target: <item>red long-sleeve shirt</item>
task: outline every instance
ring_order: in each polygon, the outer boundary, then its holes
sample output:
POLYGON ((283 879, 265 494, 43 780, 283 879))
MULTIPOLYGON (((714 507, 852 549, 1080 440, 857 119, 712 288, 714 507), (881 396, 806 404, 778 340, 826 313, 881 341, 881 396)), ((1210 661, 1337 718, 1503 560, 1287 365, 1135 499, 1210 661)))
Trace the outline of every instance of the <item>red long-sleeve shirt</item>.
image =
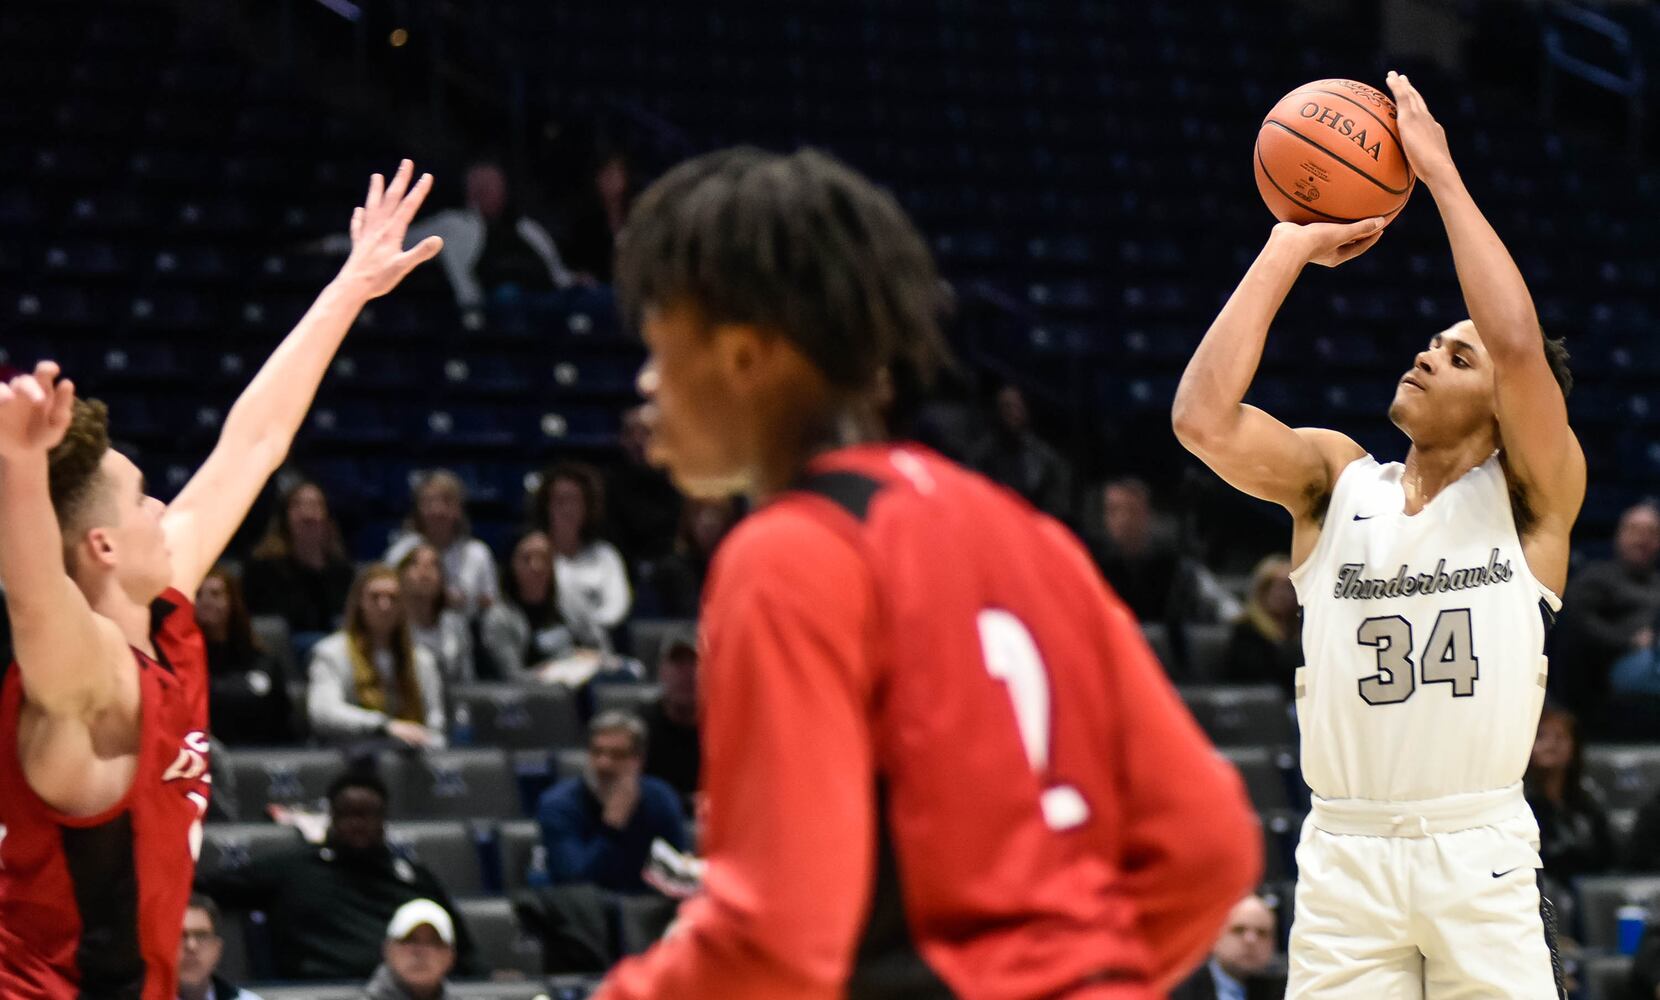
POLYGON ((1067 531, 1000 488, 921 448, 880 445, 846 449, 815 460, 802 484, 744 521, 716 556, 704 610, 703 710, 706 879, 669 936, 644 956, 621 964, 598 993, 601 1000, 765 1000, 892 996, 1011 1000, 1158 997, 1207 951, 1227 911, 1259 877, 1261 837, 1237 774, 1211 748, 1165 678, 1134 622, 1067 531))

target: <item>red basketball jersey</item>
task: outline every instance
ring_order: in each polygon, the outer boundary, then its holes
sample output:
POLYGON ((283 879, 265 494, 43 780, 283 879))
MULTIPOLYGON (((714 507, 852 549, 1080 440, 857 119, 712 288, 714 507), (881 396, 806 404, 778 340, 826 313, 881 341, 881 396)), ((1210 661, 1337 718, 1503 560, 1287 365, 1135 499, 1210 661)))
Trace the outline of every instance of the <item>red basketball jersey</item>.
POLYGON ((136 772, 125 798, 109 809, 92 817, 66 817, 42 802, 25 781, 16 743, 23 694, 21 673, 13 663, 0 682, 0 995, 9 1000, 176 1000, 178 948, 201 836, 200 821, 209 801, 206 652, 189 599, 171 588, 152 605, 152 634, 157 660, 134 651, 141 682, 141 731, 136 772))
POLYGON ((1237 775, 1211 748, 1165 678, 1134 621, 1069 532, 1010 493, 920 447, 879 445, 845 449, 813 461, 802 483, 741 523, 715 558, 703 614, 704 891, 682 909, 678 927, 653 951, 620 967, 599 994, 607 1000, 663 997, 1045 1000, 1158 997, 1208 948, 1228 909, 1254 884, 1262 857, 1257 825, 1237 775))

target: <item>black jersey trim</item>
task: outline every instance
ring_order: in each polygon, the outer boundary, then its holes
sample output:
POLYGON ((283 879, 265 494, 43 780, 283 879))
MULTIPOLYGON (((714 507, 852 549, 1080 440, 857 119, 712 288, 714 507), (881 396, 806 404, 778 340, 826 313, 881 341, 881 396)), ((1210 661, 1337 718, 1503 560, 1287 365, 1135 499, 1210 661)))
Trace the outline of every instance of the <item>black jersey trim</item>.
POLYGON ((60 827, 61 844, 81 925, 75 960, 79 978, 79 996, 85 1000, 141 1000, 149 973, 140 946, 139 893, 132 814, 126 811, 106 822, 91 828, 60 827))
POLYGON ((158 596, 151 604, 151 616, 150 633, 155 654, 154 660, 169 672, 176 675, 177 671, 170 660, 162 643, 156 641, 168 617, 178 609, 179 605, 158 596))
POLYGON ((830 471, 807 476, 796 485, 798 490, 824 497, 837 505, 861 522, 866 520, 871 502, 884 485, 881 481, 859 473, 847 471, 830 471))
POLYGON ((905 912, 897 862, 887 816, 885 783, 879 782, 877 790, 877 859, 871 905, 862 933, 846 995, 849 1000, 956 1000, 955 994, 926 962, 914 945, 905 912))

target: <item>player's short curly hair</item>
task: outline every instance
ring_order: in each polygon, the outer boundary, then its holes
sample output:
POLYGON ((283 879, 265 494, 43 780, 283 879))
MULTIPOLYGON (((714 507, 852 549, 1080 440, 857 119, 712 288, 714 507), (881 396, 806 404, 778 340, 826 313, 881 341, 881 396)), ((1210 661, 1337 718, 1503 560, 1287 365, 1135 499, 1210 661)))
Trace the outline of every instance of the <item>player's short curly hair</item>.
POLYGON ((63 438, 48 454, 48 472, 50 497, 63 540, 66 569, 74 573, 74 551, 81 537, 94 525, 106 493, 106 482, 101 470, 101 462, 110 445, 107 408, 101 401, 76 399, 73 404, 70 424, 63 438))
POLYGON ((810 148, 783 156, 747 146, 707 153, 675 167, 637 199, 617 243, 616 285, 625 317, 636 326, 645 307, 691 307, 705 325, 749 324, 783 337, 799 349, 834 387, 860 391, 875 390, 883 369, 895 368, 924 378, 951 363, 939 323, 946 296, 925 242, 892 195, 833 158, 810 148))
POLYGON ((1570 367, 1570 355, 1566 347, 1564 337, 1551 338, 1541 327, 1541 334, 1545 355, 1551 371, 1565 398, 1570 395, 1573 385, 1573 376, 1570 367))

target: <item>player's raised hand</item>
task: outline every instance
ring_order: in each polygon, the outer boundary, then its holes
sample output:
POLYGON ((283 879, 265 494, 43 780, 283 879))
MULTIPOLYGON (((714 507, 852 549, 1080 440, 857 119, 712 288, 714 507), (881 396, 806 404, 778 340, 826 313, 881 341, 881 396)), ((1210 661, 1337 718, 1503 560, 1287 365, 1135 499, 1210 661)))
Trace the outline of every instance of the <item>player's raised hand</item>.
POLYGON ((0 383, 0 458, 14 458, 48 451, 61 441, 70 423, 74 394, 73 382, 66 380, 58 381, 59 367, 55 362, 41 361, 32 374, 17 375, 5 383, 0 383))
POLYGON ((1307 224, 1279 223, 1274 227, 1272 239, 1291 243, 1305 261, 1328 267, 1335 267, 1359 256, 1371 248, 1381 236, 1386 224, 1383 218, 1370 218, 1353 223, 1311 223, 1307 224))
POLYGON ((353 247, 338 279, 356 288, 368 298, 378 297, 392 290, 413 268, 435 256, 442 248, 442 239, 432 235, 406 251, 403 246, 408 227, 432 188, 433 177, 426 173, 411 185, 414 169, 412 161, 404 159, 389 184, 378 172, 372 176, 364 205, 354 210, 349 229, 353 247))
POLYGON ((1443 126, 1434 118, 1421 94, 1404 74, 1390 70, 1385 80, 1395 99, 1402 144, 1409 161, 1418 178, 1433 189, 1437 182, 1457 175, 1443 126))

